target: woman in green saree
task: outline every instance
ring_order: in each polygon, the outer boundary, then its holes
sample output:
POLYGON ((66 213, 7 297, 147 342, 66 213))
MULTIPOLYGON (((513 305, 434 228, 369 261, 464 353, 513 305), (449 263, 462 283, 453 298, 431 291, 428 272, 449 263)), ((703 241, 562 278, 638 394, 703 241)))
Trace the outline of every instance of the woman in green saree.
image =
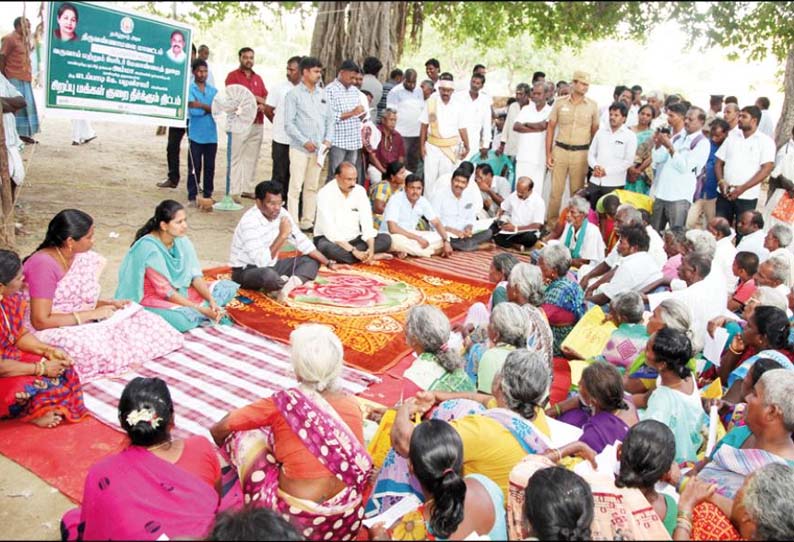
POLYGON ((451 344, 451 330, 449 320, 441 310, 431 305, 418 305, 409 311, 405 326, 406 343, 416 353, 417 358, 405 372, 403 376, 417 385, 421 390, 428 391, 462 392, 475 391, 475 385, 464 369, 464 361, 459 352, 461 344, 451 344))

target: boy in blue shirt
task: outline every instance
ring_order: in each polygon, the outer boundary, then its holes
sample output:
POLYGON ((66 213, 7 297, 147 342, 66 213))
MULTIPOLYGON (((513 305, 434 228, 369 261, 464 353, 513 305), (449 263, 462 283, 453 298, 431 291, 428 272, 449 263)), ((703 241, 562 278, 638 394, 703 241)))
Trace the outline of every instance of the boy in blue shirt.
POLYGON ((196 200, 198 193, 198 180, 201 176, 202 168, 204 172, 202 188, 202 196, 206 199, 211 198, 214 187, 215 161, 217 150, 217 130, 216 123, 211 113, 211 105, 214 98, 217 93, 217 89, 207 83, 208 69, 206 61, 198 59, 193 62, 192 67, 194 79, 190 86, 188 106, 189 120, 188 136, 190 149, 188 160, 188 207, 196 207, 196 200))

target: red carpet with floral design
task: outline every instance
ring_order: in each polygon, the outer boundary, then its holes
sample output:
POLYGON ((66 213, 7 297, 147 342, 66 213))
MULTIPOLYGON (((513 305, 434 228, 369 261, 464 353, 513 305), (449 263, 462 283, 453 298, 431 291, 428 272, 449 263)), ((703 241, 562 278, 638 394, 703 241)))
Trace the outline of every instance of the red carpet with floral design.
MULTIPOLYGON (((344 344, 346 364, 373 373, 381 373, 396 364, 409 350, 404 337, 404 325, 409 308, 421 304, 432 304, 442 309, 452 321, 464 316, 473 302, 487 300, 492 288, 480 281, 459 277, 449 273, 424 269, 399 260, 387 260, 367 265, 341 266, 333 271, 322 268, 316 280, 294 289, 283 304, 259 292, 241 289, 240 295, 227 306, 228 313, 235 322, 271 338, 287 342, 292 330, 302 323, 319 323, 331 326, 344 344)), ((230 278, 229 268, 217 268, 205 271, 206 276, 212 278, 230 278)))

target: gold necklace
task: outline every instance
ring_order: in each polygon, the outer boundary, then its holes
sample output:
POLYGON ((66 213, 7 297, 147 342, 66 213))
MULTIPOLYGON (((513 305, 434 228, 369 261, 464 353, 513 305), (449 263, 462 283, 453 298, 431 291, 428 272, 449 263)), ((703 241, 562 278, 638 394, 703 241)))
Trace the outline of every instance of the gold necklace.
POLYGON ((170 439, 158 445, 152 446, 145 448, 149 451, 155 450, 163 447, 166 445, 171 445, 173 441, 174 440, 170 439))
POLYGON ((59 248, 56 245, 55 249, 65 268, 67 269, 70 267, 65 258, 62 254, 59 248))

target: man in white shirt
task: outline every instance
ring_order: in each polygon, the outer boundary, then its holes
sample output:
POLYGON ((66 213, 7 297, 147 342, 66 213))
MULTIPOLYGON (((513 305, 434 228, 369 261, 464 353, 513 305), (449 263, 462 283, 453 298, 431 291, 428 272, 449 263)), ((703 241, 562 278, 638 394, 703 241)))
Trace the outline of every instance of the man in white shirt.
POLYGON ((741 134, 742 130, 739 126, 739 109, 738 104, 731 102, 724 104, 723 115, 724 120, 729 124, 730 130, 728 135, 733 136, 741 134))
MULTIPOLYGON (((649 237, 649 246, 648 253, 659 268, 663 267, 668 259, 664 250, 664 242, 657 232, 649 225, 644 225, 642 213, 630 204, 621 204, 615 213, 615 230, 619 232, 622 227, 629 225, 642 225, 649 237)), ((595 289, 611 280, 618 268, 622 258, 618 250, 618 243, 615 244, 602 261, 593 267, 587 266, 579 270, 580 282, 585 291, 587 297, 591 296, 595 289)))
POLYGON ((364 59, 362 67, 363 74, 360 89, 368 91, 372 97, 372 105, 369 109, 369 115, 372 120, 378 120, 377 108, 383 92, 383 85, 378 78, 378 74, 383 67, 383 63, 376 57, 371 56, 364 59))
POLYGON ((512 128, 518 133, 518 140, 516 154, 516 178, 527 177, 531 179, 536 187, 537 194, 543 194, 543 188, 546 170, 546 130, 552 107, 547 104, 545 97, 545 87, 544 83, 539 82, 534 84, 530 93, 530 103, 520 109, 512 128))
POLYGON ((792 236, 792 228, 785 224, 776 224, 769 228, 764 241, 764 246, 769 252, 769 259, 776 258, 785 260, 789 265, 790 272, 785 284, 789 286, 794 285, 794 254, 791 250, 792 236))
POLYGON ((494 240, 500 246, 508 248, 517 247, 522 251, 533 247, 537 241, 539 232, 545 219, 546 208, 545 203, 534 187, 535 183, 528 177, 520 177, 516 184, 516 190, 505 199, 501 204, 497 222, 499 229, 494 228, 496 234, 494 240))
POLYGON ((610 109, 615 102, 619 102, 626 105, 626 119, 624 123, 628 129, 638 124, 638 108, 633 108, 633 91, 628 87, 624 85, 618 85, 613 94, 613 102, 604 106, 601 110, 599 123, 601 127, 609 126, 609 121, 610 109))
POLYGON ((603 124, 596 133, 588 151, 588 164, 593 170, 588 189, 591 205, 595 206, 598 200, 604 195, 625 186, 627 169, 633 165, 637 147, 637 141, 635 133, 625 126, 627 107, 625 103, 619 101, 612 104, 609 108, 608 122, 603 124))
POLYGON ((452 248, 459 251, 474 251, 484 247, 492 237, 493 233, 489 228, 492 220, 482 221, 477 221, 477 212, 483 205, 476 190, 473 192, 465 190, 470 183, 469 169, 460 167, 452 173, 450 185, 439 188, 431 199, 431 203, 445 229, 450 237, 452 248))
POLYGON ((397 123, 395 129, 403 138, 406 156, 406 161, 405 165, 407 170, 413 172, 417 171, 420 156, 419 145, 420 125, 419 118, 425 106, 425 101, 421 89, 417 87, 417 71, 408 68, 405 72, 403 82, 392 88, 387 97, 387 108, 397 111, 397 123))
POLYGON ((481 163, 476 166, 475 177, 476 186, 480 190, 483 202, 483 208, 480 214, 483 218, 492 218, 496 217, 500 209, 501 203, 511 194, 510 183, 505 177, 494 175, 493 171, 490 165, 486 163, 481 163))
POLYGON ((683 260, 678 272, 679 278, 687 284, 686 288, 669 292, 660 292, 646 295, 650 307, 653 311, 663 300, 671 298, 678 300, 688 307, 692 315, 692 341, 695 352, 702 349, 707 330, 708 323, 711 319, 724 314, 727 310, 727 296, 725 292, 726 288, 721 273, 711 273, 711 260, 708 255, 696 252, 690 252, 684 256, 683 260))
POLYGON ((485 83, 485 76, 480 73, 474 73, 470 80, 470 90, 455 92, 453 98, 462 101, 462 123, 466 130, 471 149, 480 149, 480 158, 487 159, 492 136, 492 98, 481 90, 485 83))
POLYGON ((501 133, 499 150, 496 151, 497 155, 504 153, 515 163, 518 144, 519 133, 515 131, 513 127, 521 109, 529 103, 529 98, 531 91, 530 86, 525 83, 520 83, 516 86, 515 97, 515 101, 508 106, 505 122, 505 126, 501 133))
POLYGON ((314 279, 321 264, 333 270, 335 262, 326 258, 299 229, 288 212, 283 208, 282 189, 278 182, 266 181, 258 184, 255 189, 255 205, 244 214, 234 231, 231 247, 230 264, 232 271, 232 280, 240 284, 242 288, 270 292, 280 290, 279 296, 281 300, 285 299, 291 290, 303 283, 314 279), (289 240, 303 255, 297 257, 278 259, 279 252, 289 240))
POLYGON ((673 227, 684 227, 696 191, 698 178, 703 174, 711 149, 710 140, 701 132, 705 119, 705 113, 701 108, 691 107, 688 111, 684 104, 676 103, 668 107, 668 121, 673 131, 672 135, 656 132, 653 137, 655 147, 652 152, 653 162, 657 169, 652 190, 655 197, 651 223, 658 232, 664 230, 668 223, 673 227))
POLYGON ((434 191, 436 181, 441 174, 451 172, 459 161, 467 156, 469 152, 469 142, 466 128, 463 121, 463 100, 452 100, 455 82, 447 80, 438 80, 437 85, 437 91, 426 100, 424 108, 420 116, 420 152, 424 162, 424 172, 425 192, 431 195, 434 191))
POLYGON ((745 211, 756 208, 760 191, 760 184, 771 172, 774 166, 776 149, 773 139, 757 130, 761 115, 760 109, 754 106, 743 107, 739 115, 739 126, 743 133, 733 136, 728 136, 716 154, 715 172, 718 180, 719 193, 717 198, 716 209, 717 215, 725 217, 731 222, 745 211))
POLYGON ((785 204, 788 199, 794 199, 794 127, 789 141, 779 149, 776 156, 775 167, 770 175, 767 204, 764 213, 765 222, 769 225, 778 223, 789 224, 794 224, 794 213, 788 212, 780 212, 777 208, 784 194, 788 191, 788 198, 783 199, 785 204))
POLYGON ((272 171, 271 180, 279 182, 284 190, 283 198, 286 202, 288 192, 290 177, 289 145, 290 141, 286 132, 284 120, 285 115, 284 106, 286 94, 291 90, 296 87, 300 80, 299 66, 302 56, 293 56, 287 62, 286 82, 284 81, 268 94, 266 98, 264 114, 273 125, 271 154, 272 162, 272 171))
POLYGON ((769 99, 766 97, 760 97, 755 101, 755 106, 761 110, 761 119, 758 126, 758 130, 774 140, 775 136, 775 123, 769 111, 770 103, 769 99))
POLYGON ((736 227, 737 233, 741 236, 739 242, 736 246, 737 252, 745 251, 755 253, 759 259, 760 264, 769 257, 769 251, 764 245, 765 236, 763 216, 758 210, 744 211, 739 217, 736 227))
POLYGON ((619 294, 629 291, 639 291, 662 278, 661 267, 649 253, 650 237, 642 224, 629 224, 621 227, 619 231, 620 236, 617 247, 621 260, 612 278, 594 290, 593 294, 586 298, 588 302, 598 305, 605 305, 615 298, 619 294))
POLYGON ((391 237, 386 233, 378 234, 374 228, 370 203, 365 188, 357 184, 357 171, 354 165, 348 162, 342 162, 335 171, 335 178, 320 190, 317 197, 317 218, 314 231, 314 241, 319 251, 329 259, 348 264, 360 262, 368 263, 375 260, 390 259, 391 255, 387 253, 391 245, 391 237))
POLYGON ((716 239, 716 247, 714 257, 712 263, 712 270, 718 270, 722 272, 728 293, 733 294, 737 282, 737 278, 733 273, 733 264, 737 251, 734 242, 734 234, 728 221, 722 217, 715 217, 709 223, 707 229, 716 239))
POLYGON ((653 106, 656 116, 652 119, 650 127, 654 131, 663 126, 667 123, 667 117, 663 114, 664 92, 657 90, 647 92, 646 99, 647 104, 653 106))
POLYGON ((760 264, 757 271, 753 277, 757 288, 764 287, 772 288, 784 296, 788 297, 790 292, 790 288, 787 284, 791 271, 790 264, 788 259, 777 256, 768 259, 760 264))
POLYGON ((392 242, 391 251, 402 257, 406 254, 423 257, 429 257, 440 252, 442 256, 446 257, 452 254, 453 250, 449 237, 443 225, 436 214, 431 204, 422 194, 424 183, 422 178, 415 175, 407 175, 404 190, 392 195, 387 204, 380 232, 390 233, 392 242), (435 229, 435 231, 417 231, 417 224, 421 218, 425 218, 435 229))
MULTIPOLYGON (((210 48, 206 45, 203 44, 198 47, 197 54, 197 58, 204 60, 207 64, 208 75, 206 81, 209 85, 217 88, 214 81, 214 76, 209 64, 210 48)), ((299 59, 301 57, 296 57, 299 59)))
POLYGON ((21 142, 16 127, 15 112, 24 108, 26 104, 24 97, 5 76, 0 73, 0 100, 2 107, 3 125, 8 162, 9 174, 12 180, 12 192, 24 181, 25 175, 24 165, 20 151, 21 142))

